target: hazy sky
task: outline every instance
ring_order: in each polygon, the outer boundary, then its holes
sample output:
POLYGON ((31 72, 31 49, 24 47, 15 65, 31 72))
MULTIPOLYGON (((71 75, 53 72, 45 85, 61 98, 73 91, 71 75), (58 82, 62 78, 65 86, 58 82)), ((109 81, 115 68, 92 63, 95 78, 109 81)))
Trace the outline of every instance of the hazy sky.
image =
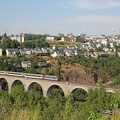
POLYGON ((71 32, 76 35, 79 34, 84 33, 88 35, 95 35, 104 34, 108 35, 113 34, 120 34, 120 0, 1 0, 0 3, 0 35, 1 35, 6 32, 7 34, 11 34, 30 33, 43 34, 47 33, 51 35, 55 35, 58 33, 71 33, 71 32))

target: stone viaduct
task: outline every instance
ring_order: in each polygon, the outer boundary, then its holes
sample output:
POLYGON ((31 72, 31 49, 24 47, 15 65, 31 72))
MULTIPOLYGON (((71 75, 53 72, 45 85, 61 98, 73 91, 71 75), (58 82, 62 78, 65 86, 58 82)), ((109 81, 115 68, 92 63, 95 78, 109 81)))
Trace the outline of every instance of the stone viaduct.
MULTIPOLYGON (((29 91, 32 86, 32 84, 37 83, 41 86, 44 97, 47 97, 48 94, 50 94, 51 90, 56 86, 61 88, 65 96, 69 93, 73 92, 75 90, 80 88, 81 89, 85 91, 86 92, 88 92, 89 89, 93 89, 97 87, 97 86, 86 85, 76 84, 69 83, 57 81, 51 80, 46 80, 35 78, 27 78, 23 76, 13 76, 2 74, 0 74, 0 89, 2 89, 2 84, 3 78, 7 83, 8 87, 8 91, 10 92, 13 86, 17 84, 18 81, 22 83, 23 84, 26 91, 29 91)), ((110 92, 114 93, 117 89, 118 90, 120 89, 105 88, 106 90, 106 92, 110 92)))

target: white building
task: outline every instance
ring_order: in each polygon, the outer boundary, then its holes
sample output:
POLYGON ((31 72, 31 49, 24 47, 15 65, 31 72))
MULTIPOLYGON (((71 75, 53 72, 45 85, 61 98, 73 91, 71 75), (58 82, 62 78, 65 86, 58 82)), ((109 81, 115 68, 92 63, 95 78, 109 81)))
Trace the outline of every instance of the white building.
POLYGON ((45 38, 47 39, 45 40, 50 40, 54 41, 56 38, 56 36, 49 36, 45 38))
POLYGON ((22 61, 21 63, 23 68, 30 68, 31 66, 31 62, 29 61, 22 61))
POLYGON ((10 38, 11 40, 15 40, 19 42, 21 42, 21 37, 18 35, 14 35, 16 36, 11 36, 10 38))
POLYGON ((101 39, 101 43, 106 46, 107 46, 108 42, 107 39, 101 39))
POLYGON ((2 49, 0 47, 0 56, 2 56, 2 49))
POLYGON ((6 51, 6 56, 15 56, 17 52, 18 52, 20 51, 16 48, 7 48, 6 51))

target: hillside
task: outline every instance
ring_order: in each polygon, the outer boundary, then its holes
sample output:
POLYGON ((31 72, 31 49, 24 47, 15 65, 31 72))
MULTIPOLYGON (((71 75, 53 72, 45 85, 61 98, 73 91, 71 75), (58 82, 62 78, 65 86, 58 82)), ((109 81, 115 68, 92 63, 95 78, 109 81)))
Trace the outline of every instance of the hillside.
POLYGON ((57 72, 60 72, 60 77, 60 81, 66 81, 64 82, 68 81, 72 83, 88 84, 94 84, 103 82, 102 78, 101 77, 106 73, 98 72, 99 71, 92 69, 94 68, 87 68, 84 66, 77 63, 72 64, 70 63, 63 63, 59 66, 57 62, 57 60, 53 59, 49 59, 49 61, 51 64, 52 65, 50 69, 42 69, 40 72, 40 73, 45 74, 51 74, 58 75, 59 73, 57 72))
POLYGON ((51 46, 67 46, 80 45, 81 43, 80 42, 76 42, 64 41, 54 41, 46 40, 47 43, 51 46))

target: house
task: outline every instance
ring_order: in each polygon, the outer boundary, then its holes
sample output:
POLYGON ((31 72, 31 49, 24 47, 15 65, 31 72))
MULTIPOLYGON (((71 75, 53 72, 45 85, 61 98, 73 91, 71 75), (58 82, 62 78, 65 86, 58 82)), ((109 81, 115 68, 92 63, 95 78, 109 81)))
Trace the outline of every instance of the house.
POLYGON ((47 39, 45 40, 50 40, 54 41, 56 38, 56 36, 49 36, 45 38, 47 39))
POLYGON ((105 58, 109 56, 110 54, 103 52, 98 52, 98 57, 100 57, 105 58))
POLYGON ((7 48, 6 51, 6 56, 16 56, 16 53, 20 51, 16 48, 7 48))
POLYGON ((74 37, 74 36, 71 32, 68 36, 68 38, 73 39, 74 37))
POLYGON ((23 49, 19 49, 20 54, 21 56, 25 55, 25 53, 23 49))
POLYGON ((105 47, 102 49, 106 52, 109 52, 109 48, 105 47))
POLYGON ((10 37, 11 40, 15 40, 19 42, 21 42, 21 36, 19 35, 14 35, 16 36, 12 35, 10 37))
POLYGON ((73 56, 73 54, 72 50, 66 50, 65 53, 65 55, 69 57, 73 56))
POLYGON ((63 37, 61 37, 61 41, 70 41, 70 38, 69 38, 65 36, 63 37))
POLYGON ((28 55, 32 54, 32 52, 30 48, 26 48, 22 49, 19 49, 20 54, 23 55, 28 55))
POLYGON ((49 56, 50 54, 49 50, 46 48, 36 48, 31 51, 37 55, 42 56, 49 56))
POLYGON ((80 49, 76 49, 73 51, 74 55, 81 55, 82 53, 81 54, 80 49))
POLYGON ((42 68, 50 68, 51 66, 51 64, 49 63, 44 63, 46 62, 41 63, 41 62, 37 64, 39 65, 38 66, 42 68))
POLYGON ((96 48, 99 48, 103 46, 99 43, 97 43, 96 46, 96 48))
POLYGON ((109 44, 111 48, 114 48, 114 44, 115 43, 111 42, 109 44))
POLYGON ((62 51, 56 51, 52 54, 50 55, 54 58, 55 57, 64 56, 64 52, 62 51))
POLYGON ((96 52, 92 52, 91 55, 92 58, 98 58, 98 54, 96 52))
POLYGON ((106 45, 107 47, 108 41, 107 39, 101 39, 100 43, 101 41, 101 45, 102 43, 105 47, 106 45))
POLYGON ((71 32, 68 36, 68 38, 69 38, 71 42, 76 42, 76 38, 71 32))
POLYGON ((87 52, 86 51, 83 55, 85 56, 83 57, 90 58, 91 58, 91 53, 87 52))
POLYGON ((21 63, 23 68, 30 68, 31 66, 31 62, 29 61, 22 61, 21 63))
POLYGON ((85 49, 89 48, 89 45, 87 44, 82 44, 83 49, 85 49))
POLYGON ((84 55, 84 57, 89 58, 98 58, 98 54, 95 52, 85 52, 84 55))
POLYGON ((54 58, 58 56, 58 52, 55 51, 53 54, 50 55, 54 58))

